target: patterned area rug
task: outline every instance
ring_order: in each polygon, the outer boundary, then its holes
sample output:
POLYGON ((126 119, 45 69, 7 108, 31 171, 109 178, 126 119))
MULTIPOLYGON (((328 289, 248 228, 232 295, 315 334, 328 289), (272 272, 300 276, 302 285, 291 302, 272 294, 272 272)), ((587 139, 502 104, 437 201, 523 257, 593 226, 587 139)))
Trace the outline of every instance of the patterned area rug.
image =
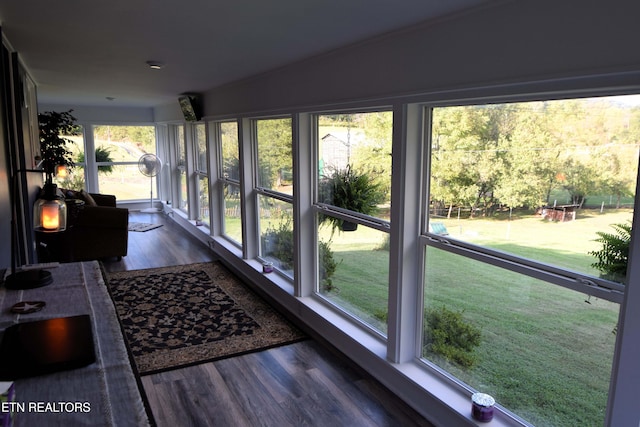
POLYGON ((107 283, 139 374, 144 375, 295 342, 305 338, 304 334, 288 322, 263 300, 244 285, 225 267, 218 262, 122 272, 107 273, 107 283))
POLYGON ((128 230, 130 231, 139 232, 144 232, 158 228, 162 226, 162 224, 143 223, 141 222, 129 222, 128 226, 128 230))

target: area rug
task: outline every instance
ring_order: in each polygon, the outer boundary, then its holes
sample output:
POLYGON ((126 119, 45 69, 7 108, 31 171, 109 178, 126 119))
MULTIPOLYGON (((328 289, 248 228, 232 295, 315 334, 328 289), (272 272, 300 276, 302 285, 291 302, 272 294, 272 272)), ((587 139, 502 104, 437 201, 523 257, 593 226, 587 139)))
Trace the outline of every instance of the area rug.
POLYGON ((128 226, 128 230, 130 231, 139 232, 144 232, 158 228, 162 226, 162 224, 143 223, 141 222, 129 222, 128 226))
POLYGON ((296 328, 247 287, 223 265, 216 262, 180 266, 107 273, 106 282, 113 300, 131 353, 139 373, 145 375, 227 357, 265 349, 298 341, 305 338, 304 334, 296 328))

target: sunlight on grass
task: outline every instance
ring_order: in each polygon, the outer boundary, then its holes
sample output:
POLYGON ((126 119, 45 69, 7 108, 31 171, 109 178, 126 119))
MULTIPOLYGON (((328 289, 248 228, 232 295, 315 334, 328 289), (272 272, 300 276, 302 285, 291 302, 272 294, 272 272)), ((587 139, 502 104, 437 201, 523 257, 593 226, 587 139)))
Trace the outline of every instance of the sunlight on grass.
POLYGON ((593 275, 600 273, 591 266, 595 259, 587 252, 599 249, 599 245, 596 241, 596 231, 611 232, 611 224, 627 222, 632 219, 632 209, 606 210, 602 213, 597 210, 578 210, 577 220, 566 222, 551 222, 533 214, 515 218, 510 221, 505 219, 500 220, 480 218, 471 219, 443 218, 432 219, 432 221, 441 222, 447 227, 450 237, 504 251, 516 255, 580 272, 593 275))
POLYGON ((479 362, 471 369, 464 369, 446 362, 431 354, 423 355, 475 388, 493 395, 499 403, 537 425, 577 425, 579 416, 581 425, 603 425, 615 340, 612 330, 616 327, 619 305, 592 298, 582 294, 493 266, 429 247, 427 252, 425 306, 442 306, 463 312, 466 320, 482 329, 482 342, 477 351, 479 362))

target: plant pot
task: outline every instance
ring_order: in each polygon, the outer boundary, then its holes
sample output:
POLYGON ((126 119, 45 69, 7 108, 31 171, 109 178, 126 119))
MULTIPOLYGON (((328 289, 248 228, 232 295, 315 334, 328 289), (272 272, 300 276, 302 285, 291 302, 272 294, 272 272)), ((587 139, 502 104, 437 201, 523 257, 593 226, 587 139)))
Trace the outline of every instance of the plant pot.
POLYGON ((341 230, 346 232, 347 231, 356 231, 359 224, 348 221, 343 221, 341 226, 341 230))

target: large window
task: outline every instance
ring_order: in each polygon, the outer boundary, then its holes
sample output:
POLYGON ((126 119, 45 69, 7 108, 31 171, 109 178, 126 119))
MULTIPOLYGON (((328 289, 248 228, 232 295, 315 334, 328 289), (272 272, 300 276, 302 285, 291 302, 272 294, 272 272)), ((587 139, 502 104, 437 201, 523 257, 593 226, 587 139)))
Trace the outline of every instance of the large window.
POLYGON ((391 169, 392 113, 388 111, 376 112, 317 115, 317 152, 318 164, 316 194, 316 201, 318 224, 318 277, 317 290, 324 298, 383 334, 387 333, 387 324, 389 260, 389 242, 391 169))
POLYGON ((226 122, 216 123, 217 140, 219 143, 221 153, 220 158, 221 165, 219 168, 220 174, 219 178, 223 186, 223 234, 238 244, 242 244, 242 237, 240 191, 240 178, 239 155, 238 132, 238 124, 235 122, 226 122))
POLYGON ((176 175, 176 190, 178 202, 177 207, 186 213, 188 213, 188 199, 187 176, 187 169, 186 152, 184 126, 181 125, 171 126, 173 140, 175 149, 176 163, 175 173, 176 175))
POLYGON ((500 404, 535 425, 600 425, 604 422, 620 305, 624 291, 626 260, 611 256, 615 250, 603 244, 607 235, 619 237, 627 246, 632 217, 640 137, 640 110, 607 98, 430 108, 430 147, 425 162, 429 175, 426 201, 427 213, 422 242, 425 249, 422 357, 465 383, 470 389, 492 394, 500 404))
POLYGON ((157 197, 157 177, 158 169, 151 175, 142 173, 138 163, 139 159, 145 154, 156 154, 156 147, 155 126, 111 126, 94 126, 94 141, 95 151, 94 155, 98 173, 98 188, 100 192, 115 195, 119 201, 149 199, 157 197))
POLYGON ((209 195, 208 159, 206 127, 205 123, 198 123, 193 126, 194 139, 196 162, 196 168, 195 172, 197 180, 198 202, 198 215, 197 220, 199 224, 210 226, 209 195))
POLYGON ((257 203, 259 214, 260 256, 265 260, 273 263, 274 267, 288 276, 293 277, 294 242, 293 235, 293 187, 292 124, 290 118, 277 118, 273 119, 262 119, 254 121, 257 173, 256 181, 257 203))

